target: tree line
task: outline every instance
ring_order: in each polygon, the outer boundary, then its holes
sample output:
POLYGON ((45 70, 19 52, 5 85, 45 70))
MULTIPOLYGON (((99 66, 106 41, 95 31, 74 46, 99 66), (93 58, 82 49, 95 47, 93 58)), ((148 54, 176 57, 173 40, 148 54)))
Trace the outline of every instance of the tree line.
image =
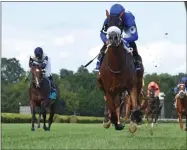
MULTIPOLYGON (((64 68, 60 69, 60 74, 52 74, 54 81, 58 88, 60 94, 57 100, 55 105, 56 109, 55 108, 56 113, 66 115, 79 114, 82 116, 103 116, 104 108, 104 104, 103 93, 98 89, 96 79, 96 72, 90 72, 81 65, 76 72, 64 68)), ((25 83, 25 79, 28 77, 28 72, 24 70, 21 66, 19 62, 16 58, 1 58, 1 108, 2 112, 19 112, 19 105, 29 106, 28 89, 30 82, 25 83)), ((158 81, 161 92, 164 92, 166 95, 164 102, 165 112, 165 117, 169 118, 172 117, 176 117, 176 112, 173 106, 173 102, 174 96, 172 90, 172 88, 176 86, 181 78, 181 77, 187 75, 183 73, 179 73, 178 75, 171 75, 166 73, 160 74, 155 73, 151 74, 145 74, 144 79, 145 84, 144 89, 147 90, 147 85, 152 81, 158 81)))

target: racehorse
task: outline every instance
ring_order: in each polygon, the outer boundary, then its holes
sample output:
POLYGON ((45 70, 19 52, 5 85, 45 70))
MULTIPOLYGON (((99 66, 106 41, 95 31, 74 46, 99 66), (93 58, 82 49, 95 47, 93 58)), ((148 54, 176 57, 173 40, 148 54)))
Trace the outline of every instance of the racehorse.
MULTIPOLYGON (((160 113, 161 109, 160 111, 159 105, 160 107, 160 102, 158 97, 155 97, 155 91, 152 89, 150 89, 150 94, 147 98, 147 100, 144 105, 145 115, 145 116, 147 119, 148 124, 150 125, 151 122, 151 127, 153 127, 153 119, 155 120, 154 123, 157 123, 158 117, 160 113), (152 120, 149 120, 150 119, 152 120)), ((151 131, 152 133, 152 130, 151 131)))
MULTIPOLYGON (((114 124, 116 130, 121 130, 125 127, 121 124, 120 119, 120 94, 125 91, 127 90, 131 93, 130 94, 133 110, 131 117, 131 122, 130 131, 132 126, 136 123, 141 122, 142 116, 139 106, 139 102, 140 94, 142 86, 142 81, 143 75, 142 73, 142 78, 140 76, 136 71, 134 63, 134 59, 132 55, 132 49, 125 47, 125 46, 121 40, 121 32, 119 28, 112 26, 114 27, 110 27, 107 31, 107 35, 109 40, 109 45, 108 43, 107 48, 105 51, 105 55, 102 62, 100 69, 100 74, 98 77, 98 87, 102 90, 103 90, 106 97, 107 106, 109 111, 110 112, 108 117, 110 122, 114 124), (141 80, 136 77, 140 77, 141 79, 141 80), (141 86, 139 90, 138 88, 141 86), (129 52, 126 51, 129 50, 129 52)), ((107 10, 106 13, 108 19, 111 17, 108 12, 107 10)), ((119 19, 124 15, 124 11, 119 17, 119 19)))
MULTIPOLYGON (((35 112, 36 107, 42 108, 41 109, 41 111, 43 118, 44 123, 43 128, 45 131, 49 131, 52 123, 53 122, 54 110, 54 100, 52 101, 51 102, 49 98, 51 89, 50 82, 45 76, 45 70, 41 69, 40 63, 36 62, 33 62, 33 66, 31 68, 32 79, 31 82, 29 89, 29 93, 30 105, 32 117, 32 124, 31 131, 35 131, 34 123, 36 118, 35 113, 36 115, 36 110, 35 112), (50 114, 49 119, 48 121, 49 125, 47 128, 46 123, 46 119, 47 107, 50 107, 50 114)), ((38 121, 39 123, 39 120, 38 121)))
POLYGON ((186 118, 186 126, 185 130, 187 131, 187 95, 185 91, 185 86, 184 84, 180 84, 179 87, 179 91, 177 95, 176 94, 175 99, 176 101, 175 106, 179 119, 180 127, 182 131, 183 129, 182 116, 185 116, 186 118))

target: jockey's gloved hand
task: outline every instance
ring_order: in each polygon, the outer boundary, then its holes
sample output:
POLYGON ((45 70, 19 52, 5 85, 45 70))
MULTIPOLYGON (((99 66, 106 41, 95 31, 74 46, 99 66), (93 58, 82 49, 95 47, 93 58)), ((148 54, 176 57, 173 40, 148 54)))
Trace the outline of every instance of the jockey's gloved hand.
POLYGON ((129 47, 130 46, 128 42, 122 38, 121 39, 126 46, 129 47))
POLYGON ((105 43, 105 45, 108 45, 109 44, 109 40, 108 39, 105 43))
POLYGON ((46 65, 45 63, 42 63, 41 68, 44 69, 45 69, 46 65))

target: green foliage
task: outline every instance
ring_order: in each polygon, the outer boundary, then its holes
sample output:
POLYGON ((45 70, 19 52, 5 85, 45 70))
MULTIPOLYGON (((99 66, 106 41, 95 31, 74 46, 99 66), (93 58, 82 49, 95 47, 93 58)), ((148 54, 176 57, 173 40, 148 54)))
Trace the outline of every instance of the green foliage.
MULTIPOLYGON (((97 117, 81 116, 70 116, 58 115, 54 115, 54 123, 78 123, 85 124, 102 123, 103 121, 103 117, 97 117)), ((10 113, 2 113, 1 116, 1 122, 4 123, 31 123, 31 114, 26 114, 10 113)), ((174 120, 165 119, 163 120, 158 120, 158 123, 178 123, 176 119, 174 120)), ((47 114, 47 118, 49 118, 49 114, 47 114)), ((43 120, 41 117, 41 122, 43 122, 43 120)), ((125 122, 128 123, 129 123, 129 120, 125 122)), ((38 117, 38 115, 35 116, 38 117)), ((182 121, 185 122, 185 120, 182 121)))
MULTIPOLYGON (((55 115, 54 118, 54 123, 101 123, 103 122, 103 118, 101 117, 91 117, 75 116, 69 116, 55 115)), ((26 114, 10 113, 2 113, 1 116, 1 122, 4 123, 31 123, 31 114, 26 114)), ((49 118, 49 114, 48 113, 47 118, 49 118)), ((41 119, 41 122, 43 122, 43 119, 41 119)), ((38 117, 38 116, 39 115, 35 116, 38 117)))
MULTIPOLYGON (((104 110, 104 104, 105 102, 103 98, 104 94, 98 89, 96 79, 96 72, 92 71, 91 73, 81 65, 76 72, 70 71, 72 70, 62 69, 60 70, 60 74, 53 74, 53 79, 57 87, 58 94, 57 99, 55 105, 55 113, 58 114, 68 115, 79 114, 82 116, 103 116, 104 110)), ((9 59, 5 58, 2 58, 2 66, 1 70, 2 86, 1 96, 2 112, 19 112, 19 104, 29 106, 28 91, 28 83, 25 83, 26 74, 24 70, 20 67, 19 61, 14 58, 9 59), (16 79, 14 78, 18 78, 17 82, 12 82, 16 79)), ((176 117, 176 111, 173 106, 173 102, 172 101, 174 97, 173 92, 172 94, 171 89, 175 87, 181 78, 181 77, 186 75, 184 73, 180 73, 177 75, 170 75, 166 73, 162 74, 152 73, 154 74, 149 74, 145 75, 144 79, 145 83, 144 89, 147 90, 147 86, 151 81, 155 81, 159 84, 161 91, 166 94, 165 101, 165 113, 167 118, 176 117)))

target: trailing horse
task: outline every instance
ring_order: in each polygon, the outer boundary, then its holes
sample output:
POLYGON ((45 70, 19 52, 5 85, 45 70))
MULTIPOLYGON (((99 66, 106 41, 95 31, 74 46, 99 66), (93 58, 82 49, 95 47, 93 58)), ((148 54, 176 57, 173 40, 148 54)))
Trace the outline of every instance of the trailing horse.
POLYGON ((145 116, 147 120, 147 122, 149 125, 149 127, 151 123, 151 128, 150 133, 153 134, 152 127, 153 129, 153 120, 154 118, 154 123, 157 123, 158 117, 161 111, 160 102, 159 98, 156 96, 155 98, 155 91, 152 89, 150 89, 150 95, 148 96, 146 101, 145 101, 143 109, 145 110, 145 116))
POLYGON ((35 117, 36 111, 35 112, 36 107, 42 108, 41 109, 41 115, 42 113, 44 123, 43 128, 45 131, 49 131, 52 123, 53 122, 54 110, 54 104, 55 100, 52 98, 56 97, 53 95, 56 93, 52 92, 51 91, 51 87, 50 82, 45 76, 45 70, 42 70, 39 62, 34 62, 32 67, 31 68, 31 72, 32 76, 31 83, 29 88, 29 92, 30 106, 32 115, 32 119, 31 123, 32 123, 31 131, 33 131, 35 130, 34 123, 36 116, 35 117), (49 125, 47 128, 46 123, 46 118, 47 110, 48 106, 50 109, 50 113, 49 119, 48 121, 49 125))
POLYGON ((179 91, 177 95, 175 97, 176 102, 175 105, 176 110, 179 118, 179 122, 181 130, 183 130, 182 116, 185 116, 186 120, 186 125, 185 129, 187 132, 187 95, 185 91, 185 86, 184 84, 180 84, 179 87, 179 91))

